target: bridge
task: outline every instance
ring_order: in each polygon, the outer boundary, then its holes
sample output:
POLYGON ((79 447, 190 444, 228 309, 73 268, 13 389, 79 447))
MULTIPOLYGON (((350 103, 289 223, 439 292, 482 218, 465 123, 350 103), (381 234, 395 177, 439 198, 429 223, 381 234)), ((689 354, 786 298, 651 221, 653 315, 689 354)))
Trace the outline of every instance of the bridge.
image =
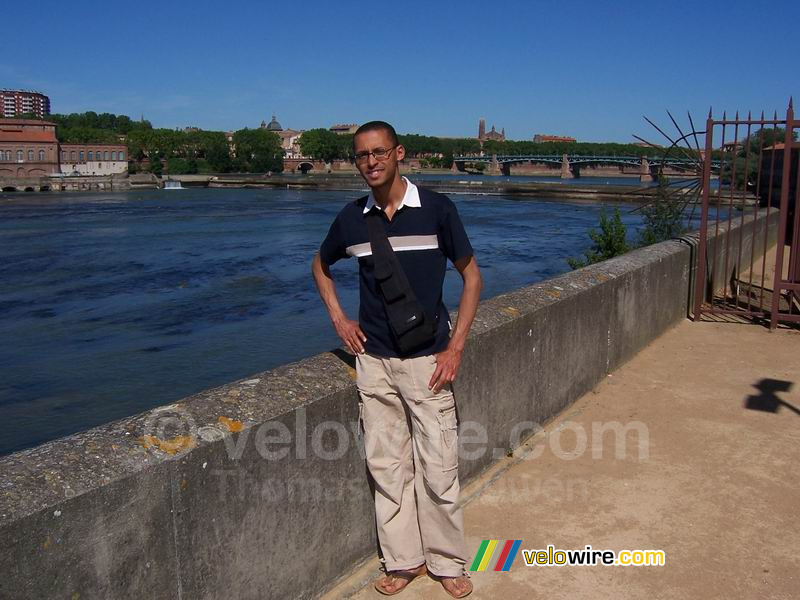
POLYGON ((341 159, 336 159, 326 164, 323 160, 314 159, 307 157, 299 158, 283 158, 283 173, 301 173, 305 174, 311 172, 322 174, 334 171, 350 171, 355 169, 350 161, 341 159))
MULTIPOLYGON (((479 163, 489 165, 489 174, 497 174, 510 175, 511 165, 527 163, 536 164, 547 164, 561 167, 561 177, 565 179, 579 177, 581 167, 590 167, 602 165, 628 166, 638 168, 641 181, 651 181, 656 174, 656 170, 662 165, 681 172, 699 172, 702 164, 700 160, 686 157, 678 157, 614 156, 551 154, 552 155, 536 154, 532 155, 494 155, 472 156, 466 155, 454 156, 453 172, 462 172, 466 170, 466 165, 479 163)), ((722 165, 721 160, 712 160, 712 169, 718 171, 722 165)))

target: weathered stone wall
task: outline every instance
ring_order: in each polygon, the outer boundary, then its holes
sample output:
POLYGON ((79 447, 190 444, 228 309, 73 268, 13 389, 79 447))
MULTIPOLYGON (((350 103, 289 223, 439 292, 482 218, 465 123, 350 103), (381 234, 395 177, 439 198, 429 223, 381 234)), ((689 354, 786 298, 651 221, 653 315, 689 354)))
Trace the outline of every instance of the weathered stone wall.
POLYGON ((102 176, 57 176, 20 178, 0 176, 0 191, 6 192, 43 191, 92 191, 127 190, 132 186, 126 174, 114 176, 110 175, 102 176))
MULTIPOLYGON (((359 445, 357 399, 352 360, 340 351, 322 354, 190 397, 175 404, 109 424, 0 459, 0 598, 186 598, 312 598, 360 559, 375 553, 376 541, 368 481, 359 445)), ((481 455, 461 462, 461 477, 469 480, 506 452, 516 426, 523 421, 544 422, 569 405, 653 339, 687 315, 694 264, 694 236, 663 243, 481 302, 455 390, 460 421, 477 423, 487 434, 481 455)), ((743 248, 752 242, 751 224, 744 223, 743 248)))

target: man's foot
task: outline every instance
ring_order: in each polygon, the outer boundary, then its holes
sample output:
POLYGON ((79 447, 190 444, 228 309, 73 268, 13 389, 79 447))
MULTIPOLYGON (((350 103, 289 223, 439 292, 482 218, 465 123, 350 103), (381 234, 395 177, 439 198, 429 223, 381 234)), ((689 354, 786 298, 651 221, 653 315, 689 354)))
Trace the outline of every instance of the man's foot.
POLYGON ((380 593, 384 595, 393 595, 402 591, 414 579, 427 573, 426 565, 423 564, 413 569, 393 571, 387 571, 386 574, 377 580, 374 585, 375 589, 380 593))
POLYGON ((469 595, 473 590, 473 585, 468 576, 463 575, 456 577, 439 577, 440 582, 445 591, 454 598, 460 599, 469 595))

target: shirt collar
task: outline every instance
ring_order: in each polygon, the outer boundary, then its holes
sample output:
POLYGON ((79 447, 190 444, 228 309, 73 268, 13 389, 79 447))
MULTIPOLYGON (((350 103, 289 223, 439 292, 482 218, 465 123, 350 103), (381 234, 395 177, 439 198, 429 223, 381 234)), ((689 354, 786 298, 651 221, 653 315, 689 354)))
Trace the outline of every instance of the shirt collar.
MULTIPOLYGON (((416 208, 422 207, 417 187, 404 176, 402 178, 406 184, 406 188, 404 196, 397 209, 398 211, 405 206, 416 208)), ((372 192, 370 192, 365 206, 363 210, 363 214, 367 214, 373 207, 377 207, 381 211, 381 207, 376 203, 372 192)))

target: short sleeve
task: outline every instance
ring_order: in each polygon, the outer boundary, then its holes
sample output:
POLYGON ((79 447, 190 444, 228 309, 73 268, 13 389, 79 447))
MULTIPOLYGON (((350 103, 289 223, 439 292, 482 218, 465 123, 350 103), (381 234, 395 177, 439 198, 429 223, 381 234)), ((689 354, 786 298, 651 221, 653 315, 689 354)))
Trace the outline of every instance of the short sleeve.
POLYGON ((346 244, 342 230, 341 223, 341 215, 338 215, 331 225, 327 234, 320 247, 320 259, 327 265, 331 265, 341 259, 349 257, 346 253, 346 244))
POLYGON ((455 205, 451 200, 447 199, 444 205, 444 212, 441 233, 441 242, 444 253, 450 261, 454 263, 459 259, 473 255, 473 250, 455 205))

